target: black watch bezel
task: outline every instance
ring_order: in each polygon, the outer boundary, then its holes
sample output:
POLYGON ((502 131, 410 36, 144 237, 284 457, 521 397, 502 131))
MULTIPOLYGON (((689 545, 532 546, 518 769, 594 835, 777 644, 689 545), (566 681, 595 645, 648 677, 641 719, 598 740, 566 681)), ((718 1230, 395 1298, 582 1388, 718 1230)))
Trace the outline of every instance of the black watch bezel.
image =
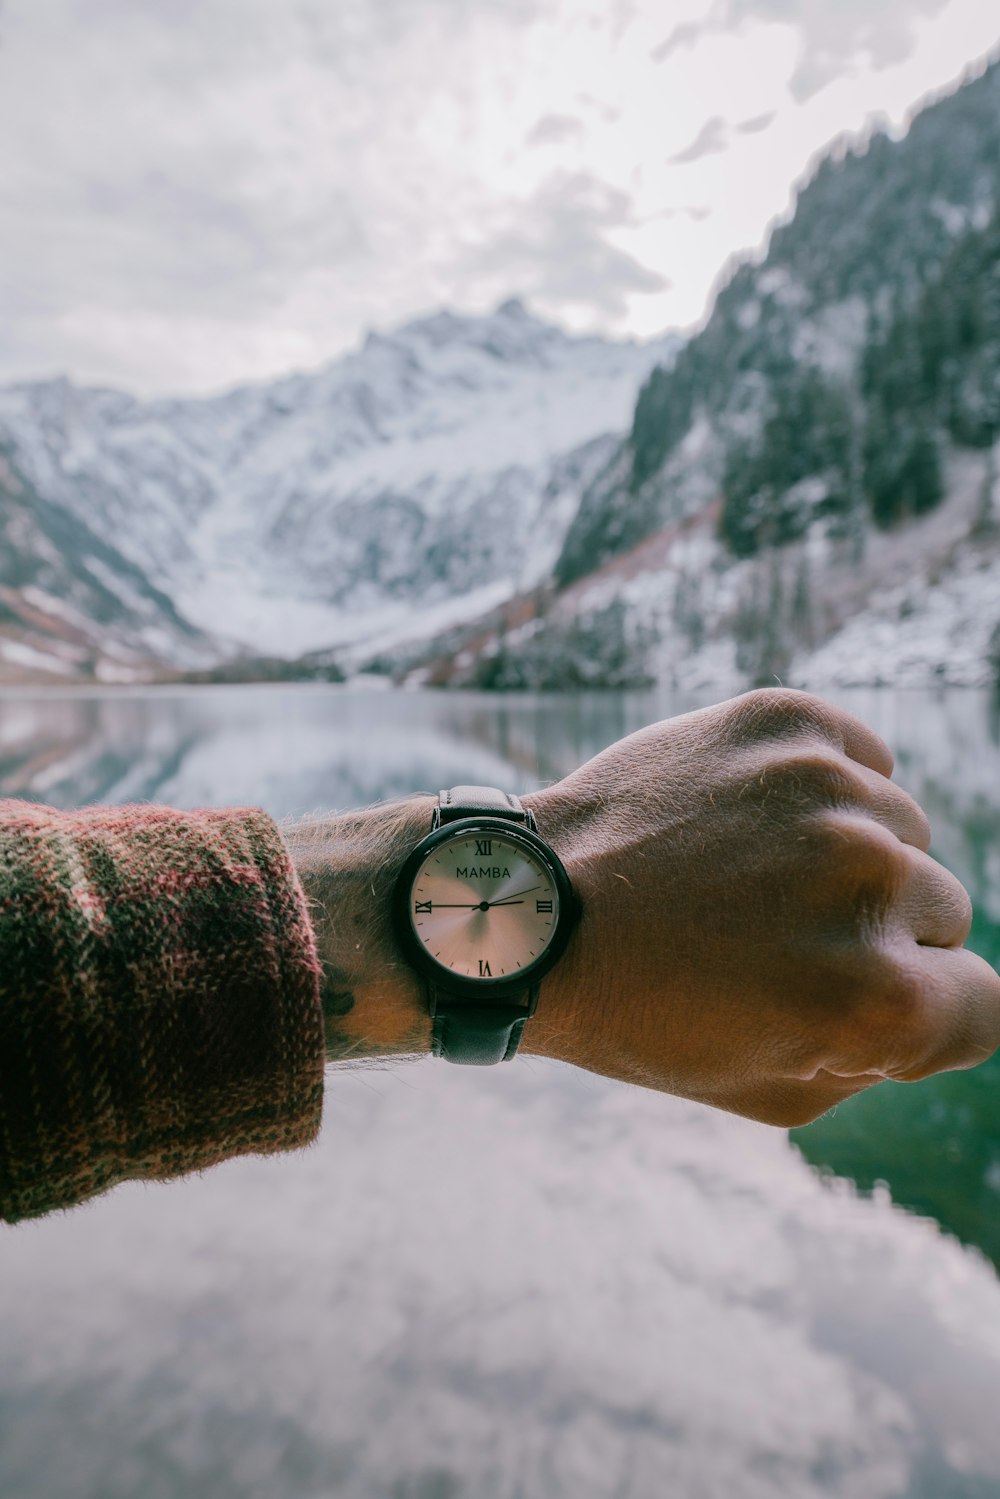
POLYGON ((395 933, 407 959, 423 977, 448 994, 486 1003, 522 995, 536 986, 563 954, 580 914, 579 902, 564 866, 549 844, 535 832, 509 818, 477 815, 451 821, 432 831, 415 846, 404 863, 397 878, 393 895, 393 921, 395 933), (509 978, 481 980, 458 975, 434 959, 417 936, 412 924, 411 903, 413 882, 426 857, 435 847, 478 830, 523 843, 544 863, 552 876, 559 898, 559 918, 549 946, 536 961, 509 978))

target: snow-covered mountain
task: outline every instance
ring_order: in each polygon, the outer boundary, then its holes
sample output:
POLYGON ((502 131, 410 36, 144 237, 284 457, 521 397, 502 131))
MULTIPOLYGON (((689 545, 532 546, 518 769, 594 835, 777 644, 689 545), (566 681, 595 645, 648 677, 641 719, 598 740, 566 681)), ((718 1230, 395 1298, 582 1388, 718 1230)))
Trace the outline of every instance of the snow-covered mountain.
POLYGON ((511 300, 485 318, 442 312, 381 335, 323 369, 205 399, 140 401, 60 380, 0 389, 0 526, 8 558, 0 569, 0 676, 39 669, 120 679, 242 660, 232 671, 327 673, 366 667, 416 681, 501 687, 626 686, 653 679, 725 689, 778 679, 809 685, 994 681, 1000 665, 1000 62, 922 110, 898 140, 881 131, 831 149, 762 253, 735 266, 698 336, 643 345, 569 336, 511 300))
POLYGON ((882 133, 840 144, 821 161, 762 255, 735 266, 701 332, 644 382, 627 435, 583 495, 547 590, 535 590, 397 660, 396 672, 435 682, 493 686, 628 685, 651 679, 726 689, 779 679, 817 687, 865 683, 988 683, 1000 669, 1000 61, 922 110, 899 140, 882 133))
POLYGON ((180 616, 169 598, 98 529, 39 493, 0 446, 0 680, 31 680, 54 675, 127 681, 157 673, 167 660, 186 670, 203 668, 217 657, 217 647, 180 616))
POLYGON ((0 638, 0 660, 34 651, 35 664, 73 675, 92 669, 121 678, 129 672, 110 636, 107 643, 114 665, 66 650, 54 623, 71 611, 84 620, 93 615, 92 580, 79 572, 80 528, 114 551, 121 565, 101 571, 100 585, 121 601, 123 620, 146 640, 134 654, 134 674, 143 674, 149 657, 184 670, 244 650, 283 658, 352 641, 376 643, 474 613, 549 574, 576 513, 581 494, 621 441, 641 382, 653 367, 671 359, 679 340, 671 337, 646 345, 570 335, 537 319, 514 299, 484 318, 441 312, 387 334, 371 334, 362 348, 320 370, 207 398, 141 402, 121 393, 77 387, 65 378, 0 389, 0 452, 11 474, 63 523, 67 545, 39 541, 41 572, 32 578, 36 637, 0 638), (139 619, 133 608, 137 586, 160 617, 139 619))

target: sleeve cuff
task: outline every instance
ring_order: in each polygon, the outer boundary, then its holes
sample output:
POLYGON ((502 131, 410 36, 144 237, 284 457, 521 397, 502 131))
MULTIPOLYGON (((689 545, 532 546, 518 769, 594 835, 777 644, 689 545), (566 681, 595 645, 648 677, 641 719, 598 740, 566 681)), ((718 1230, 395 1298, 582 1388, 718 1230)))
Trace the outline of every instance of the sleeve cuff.
POLYGON ((153 806, 61 812, 13 801, 0 805, 0 1216, 10 1221, 67 1207, 128 1178, 166 1178, 195 1171, 231 1156, 293 1149, 312 1141, 320 1124, 324 1059, 318 959, 304 895, 274 821, 257 809, 183 813, 153 806))

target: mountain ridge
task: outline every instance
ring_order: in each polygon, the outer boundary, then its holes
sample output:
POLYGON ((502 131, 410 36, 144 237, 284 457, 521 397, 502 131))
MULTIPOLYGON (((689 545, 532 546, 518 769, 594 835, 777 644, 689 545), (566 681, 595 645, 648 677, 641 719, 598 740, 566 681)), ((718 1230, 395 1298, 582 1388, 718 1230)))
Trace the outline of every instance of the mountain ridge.
MULTIPOLYGON (((107 589, 123 607, 115 628, 142 639, 135 671, 216 670, 225 658, 311 672, 376 669, 402 679, 486 686, 628 685, 655 679, 734 686, 823 675, 835 680, 993 680, 1000 617, 1000 65, 995 61, 917 113, 898 140, 876 131, 821 158, 763 251, 734 266, 697 334, 640 344, 573 335, 537 319, 515 298, 482 317, 441 310, 382 333, 319 369, 202 397, 147 401, 58 379, 0 388, 0 449, 9 465, 8 540, 25 524, 16 486, 39 497, 37 547, 59 553, 59 535, 101 538, 112 549, 104 572, 49 556, 69 608, 109 612, 107 589)), ((123 638, 108 636, 109 663, 102 663, 96 626, 86 652, 55 651, 68 675, 122 669, 123 638)))
MULTIPOLYGON (((623 432, 640 379, 677 341, 671 337, 643 344, 572 335, 537 318, 511 298, 494 313, 481 317, 442 311, 367 338, 360 348, 315 370, 202 398, 139 400, 122 392, 76 386, 64 377, 0 388, 0 439, 33 489, 76 521, 101 531, 203 641, 214 641, 217 659, 248 652, 291 657, 378 630, 387 616, 437 610, 450 599, 508 592, 550 565, 575 508, 575 490, 594 461, 594 444, 623 432)), ((169 650, 164 669, 179 665, 169 650)))

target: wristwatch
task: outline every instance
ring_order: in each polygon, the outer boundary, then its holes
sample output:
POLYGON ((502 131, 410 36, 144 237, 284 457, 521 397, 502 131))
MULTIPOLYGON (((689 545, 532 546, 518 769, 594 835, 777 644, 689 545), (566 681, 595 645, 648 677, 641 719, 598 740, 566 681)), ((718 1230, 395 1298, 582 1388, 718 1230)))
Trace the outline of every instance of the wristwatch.
POLYGON ((459 786, 441 792, 429 834, 412 850, 399 875, 394 892, 394 925, 406 956, 426 982, 432 1025, 432 1053, 455 1063, 487 1065, 512 1058, 538 1001, 539 981, 562 955, 578 915, 578 903, 563 864, 538 832, 533 814, 513 795, 485 786, 459 786))

